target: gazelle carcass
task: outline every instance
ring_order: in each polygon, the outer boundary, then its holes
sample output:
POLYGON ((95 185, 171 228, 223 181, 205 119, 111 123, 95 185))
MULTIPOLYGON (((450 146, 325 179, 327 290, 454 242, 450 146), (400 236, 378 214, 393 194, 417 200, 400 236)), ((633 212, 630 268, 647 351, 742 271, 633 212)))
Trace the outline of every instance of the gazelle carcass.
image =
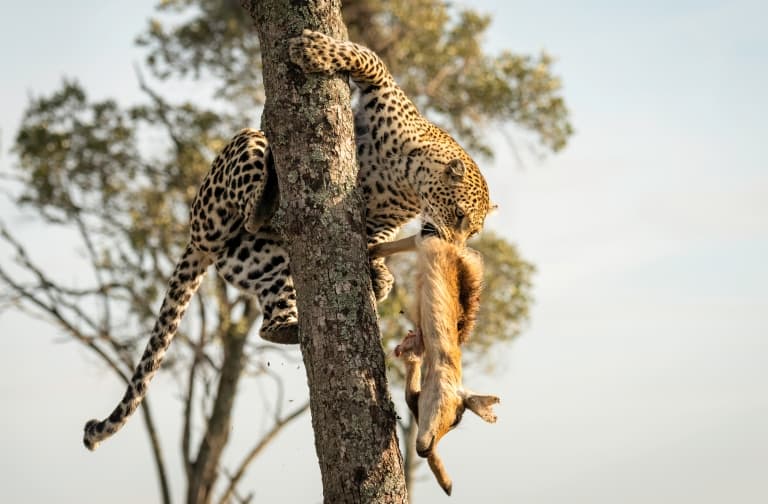
POLYGON ((406 374, 405 393, 407 403, 418 423, 416 446, 417 454, 426 458, 441 487, 450 495, 452 483, 436 451, 437 444, 444 435, 459 424, 465 409, 469 409, 488 423, 497 421, 492 406, 500 401, 496 396, 475 394, 464 389, 462 383, 461 344, 467 341, 474 325, 478 310, 483 268, 481 258, 477 252, 465 247, 460 247, 436 237, 410 238, 391 243, 388 250, 376 249, 372 253, 383 255, 415 248, 417 252, 417 298, 413 319, 417 325, 416 331, 411 331, 395 350, 395 355, 404 361, 406 374))

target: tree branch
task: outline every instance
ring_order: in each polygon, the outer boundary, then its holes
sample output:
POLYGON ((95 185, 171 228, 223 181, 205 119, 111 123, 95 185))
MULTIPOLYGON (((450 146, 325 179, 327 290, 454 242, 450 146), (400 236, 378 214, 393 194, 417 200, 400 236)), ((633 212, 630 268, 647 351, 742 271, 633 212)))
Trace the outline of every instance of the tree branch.
POLYGON ((162 449, 152 415, 149 401, 145 397, 141 408, 145 425, 150 442, 152 452, 155 463, 156 470, 163 500, 163 504, 172 504, 170 488, 165 467, 165 463, 162 449))
MULTIPOLYGON (((75 215, 74 219, 81 237, 86 247, 89 256, 92 269, 100 291, 106 283, 103 280, 101 271, 99 267, 98 255, 95 246, 87 229, 82 219, 79 215, 75 215)), ((102 296, 103 315, 102 330, 105 334, 111 329, 111 314, 108 296, 102 296)))
POLYGON ((134 65, 134 69, 141 90, 148 94, 158 109, 158 116, 160 120, 166 128, 171 139, 176 149, 178 156, 184 149, 184 144, 176 133, 173 125, 167 116, 167 112, 170 107, 167 102, 148 86, 138 65, 134 65))
MULTIPOLYGON (((223 307, 220 323, 224 354, 219 381, 211 413, 207 423, 206 431, 201 442, 196 459, 192 465, 192 475, 188 482, 187 504, 201 504, 209 502, 212 489, 218 476, 217 472, 222 454, 230 433, 231 417, 237 389, 245 364, 244 346, 249 332, 260 313, 252 304, 246 306, 241 318, 237 323, 231 323, 229 310, 223 307)), ((226 299, 226 288, 222 281, 217 280, 217 293, 226 299)))
POLYGON ((221 504, 226 504, 232 496, 235 491, 237 485, 244 475, 249 465, 278 434, 285 426, 308 410, 309 406, 309 402, 308 401, 285 417, 278 419, 270 430, 264 435, 244 458, 239 465, 234 474, 229 477, 230 481, 224 493, 218 502, 221 504))
MULTIPOLYGON (((32 262, 23 246, 12 236, 4 225, 0 222, 0 236, 13 246, 19 256, 23 266, 37 277, 48 301, 43 299, 17 281, 4 269, 0 266, 0 278, 18 297, 19 301, 28 303, 50 318, 74 339, 93 351, 120 379, 126 385, 130 384, 131 361, 123 362, 112 358, 97 342, 99 338, 105 340, 118 355, 124 354, 123 347, 105 331, 95 325, 79 308, 56 297, 52 291, 58 290, 58 286, 48 279, 32 262), (75 323, 67 319, 56 305, 63 305, 72 311, 90 327, 98 333, 99 337, 89 336, 80 331, 75 323), (121 367, 121 363, 129 370, 127 371, 121 367)), ((171 504, 170 490, 162 451, 149 405, 146 401, 143 408, 143 416, 153 455, 164 504, 171 504)))
POLYGON ((203 348, 206 343, 207 327, 206 327, 205 304, 201 296, 197 297, 200 312, 201 326, 197 343, 193 347, 194 355, 193 360, 188 373, 187 390, 185 399, 184 414, 184 421, 182 439, 182 448, 183 462, 188 481, 192 474, 192 461, 190 456, 191 444, 191 435, 192 405, 195 393, 195 385, 198 366, 204 353, 203 348))

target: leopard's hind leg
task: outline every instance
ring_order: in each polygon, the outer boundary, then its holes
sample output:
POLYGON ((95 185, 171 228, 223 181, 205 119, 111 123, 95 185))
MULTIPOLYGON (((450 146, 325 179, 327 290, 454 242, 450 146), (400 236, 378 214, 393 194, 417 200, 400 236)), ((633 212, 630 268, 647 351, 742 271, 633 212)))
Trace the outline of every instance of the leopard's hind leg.
MULTIPOLYGON (((213 241, 206 235, 195 237, 195 220, 204 224, 215 214, 220 220, 230 213, 230 220, 234 220, 235 215, 242 218, 242 224, 248 232, 254 233, 269 222, 279 203, 278 185, 271 153, 266 137, 262 131, 246 127, 237 133, 214 159, 211 171, 203 181, 199 192, 197 205, 193 214, 193 238, 199 242, 218 241, 218 235, 214 234, 221 229, 217 219, 213 220, 207 231, 217 237, 213 241)), ((236 229, 232 228, 227 236, 236 229)))
POLYGON ((263 318, 260 334, 262 338, 272 342, 286 344, 295 344, 299 343, 298 328, 298 318, 295 289, 290 271, 290 260, 279 236, 270 227, 265 227, 256 234, 244 233, 227 243, 226 249, 219 254, 216 261, 216 267, 220 275, 230 284, 242 291, 256 297, 263 311, 263 318))

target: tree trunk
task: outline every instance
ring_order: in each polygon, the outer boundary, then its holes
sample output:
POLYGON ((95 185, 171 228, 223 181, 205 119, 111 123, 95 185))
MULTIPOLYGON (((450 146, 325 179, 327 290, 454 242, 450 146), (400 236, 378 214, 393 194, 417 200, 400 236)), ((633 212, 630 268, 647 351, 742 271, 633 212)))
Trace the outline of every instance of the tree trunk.
MULTIPOLYGON (((248 304, 242 317, 238 324, 232 324, 229 320, 229 313, 223 311, 226 318, 222 323, 223 360, 216 394, 212 410, 206 426, 206 431, 201 441, 196 458, 190 465, 187 474, 187 504, 209 504, 213 496, 211 492, 218 478, 222 454, 228 442, 231 426, 232 414, 237 393, 237 389, 246 362, 244 348, 254 319, 253 306, 248 304)), ((221 289, 225 289, 223 281, 219 280, 221 289)))
POLYGON ((280 0, 242 0, 255 21, 260 36, 266 97, 263 122, 274 156, 280 188, 280 209, 273 221, 285 239, 297 294, 302 352, 307 372, 315 443, 321 471, 325 503, 380 502, 395 503, 408 502, 396 432, 396 414, 389 395, 369 273, 366 244, 363 197, 358 187, 353 127, 348 85, 341 76, 305 75, 288 61, 287 39, 298 36, 305 27, 344 39, 347 33, 341 17, 339 0, 292 1, 280 0))

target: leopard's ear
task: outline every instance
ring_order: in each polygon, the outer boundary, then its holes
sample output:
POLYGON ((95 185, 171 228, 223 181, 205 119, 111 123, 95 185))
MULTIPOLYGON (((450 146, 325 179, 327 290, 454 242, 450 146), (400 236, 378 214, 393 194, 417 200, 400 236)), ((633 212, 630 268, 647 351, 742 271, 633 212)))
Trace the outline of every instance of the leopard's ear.
POLYGON ((450 179, 457 182, 462 180, 466 171, 464 163, 460 159, 456 158, 448 162, 446 166, 446 173, 450 179))

